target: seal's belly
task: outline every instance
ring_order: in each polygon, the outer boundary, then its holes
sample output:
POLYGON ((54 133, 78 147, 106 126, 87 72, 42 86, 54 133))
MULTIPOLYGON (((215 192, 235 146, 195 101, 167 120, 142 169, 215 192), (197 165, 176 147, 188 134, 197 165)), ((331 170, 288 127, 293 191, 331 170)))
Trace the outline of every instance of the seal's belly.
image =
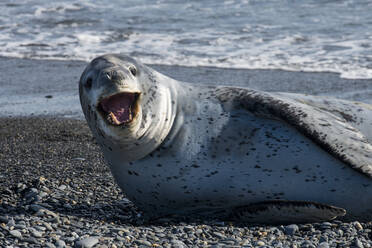
POLYGON ((111 168, 120 186, 131 200, 139 207, 150 214, 161 215, 175 213, 182 213, 196 209, 228 208, 262 201, 279 199, 292 200, 312 201, 334 205, 353 211, 355 203, 372 205, 372 188, 370 180, 333 157, 295 130, 284 123, 276 120, 261 119, 244 113, 236 112, 219 131, 213 135, 205 135, 205 139, 196 139, 193 135, 201 132, 192 130, 202 128, 206 132, 214 128, 213 122, 209 123, 210 127, 202 127, 196 124, 185 125, 171 144, 166 147, 162 147, 147 157, 128 166, 116 165, 111 168))

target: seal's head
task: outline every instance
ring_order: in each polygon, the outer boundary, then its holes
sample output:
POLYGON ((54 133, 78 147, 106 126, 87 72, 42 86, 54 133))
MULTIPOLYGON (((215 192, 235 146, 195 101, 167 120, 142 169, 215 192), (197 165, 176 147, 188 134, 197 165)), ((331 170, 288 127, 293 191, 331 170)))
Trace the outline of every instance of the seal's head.
POLYGON ((109 54, 94 59, 87 67, 80 78, 79 87, 80 99, 83 111, 89 126, 104 151, 108 149, 110 151, 125 154, 125 160, 132 161, 143 157, 152 151, 163 142, 170 129, 175 116, 175 103, 172 99, 173 92, 172 89, 172 80, 137 62, 133 59, 123 55, 109 54))

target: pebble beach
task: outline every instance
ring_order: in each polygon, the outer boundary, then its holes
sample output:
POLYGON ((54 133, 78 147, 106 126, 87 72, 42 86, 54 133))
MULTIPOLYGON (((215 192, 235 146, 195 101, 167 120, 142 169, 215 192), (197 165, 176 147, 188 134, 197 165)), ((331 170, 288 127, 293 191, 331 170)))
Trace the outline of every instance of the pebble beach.
MULTIPOLYGON (((372 222, 345 222, 338 220, 323 223, 270 226, 227 222, 215 219, 203 220, 166 218, 148 222, 116 185, 108 168, 105 164, 100 150, 92 136, 82 115, 77 94, 77 81, 86 63, 77 61, 58 61, 0 58, 0 68, 5 72, 0 81, 0 196, 0 247, 324 247, 372 247, 372 222)), ((221 84, 231 82, 238 86, 246 85, 253 88, 266 90, 300 92, 322 95, 341 96, 346 99, 361 100, 367 102, 371 93, 371 80, 354 80, 340 79, 337 74, 327 73, 311 73, 289 72, 277 70, 235 70, 206 67, 176 67, 153 65, 157 70, 181 80, 207 84, 212 82, 221 84)))
POLYGON ((150 222, 145 221, 141 214, 117 187, 87 126, 84 121, 49 117, 35 117, 31 118, 0 118, 0 173, 1 177, 0 184, 0 247, 163 247, 339 247, 372 247, 372 222, 346 222, 338 221, 310 224, 294 224, 282 226, 250 225, 213 220, 178 219, 166 218, 150 222))

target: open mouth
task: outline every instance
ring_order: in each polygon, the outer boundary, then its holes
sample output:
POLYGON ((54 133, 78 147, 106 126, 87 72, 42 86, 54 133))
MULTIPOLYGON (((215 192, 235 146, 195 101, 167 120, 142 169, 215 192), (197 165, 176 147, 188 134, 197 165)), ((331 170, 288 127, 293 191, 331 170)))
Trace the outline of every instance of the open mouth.
POLYGON ((103 116, 110 124, 118 126, 124 124, 130 123, 136 115, 138 111, 138 103, 137 103, 140 93, 122 92, 124 93, 119 93, 105 98, 99 102, 98 108, 103 116))

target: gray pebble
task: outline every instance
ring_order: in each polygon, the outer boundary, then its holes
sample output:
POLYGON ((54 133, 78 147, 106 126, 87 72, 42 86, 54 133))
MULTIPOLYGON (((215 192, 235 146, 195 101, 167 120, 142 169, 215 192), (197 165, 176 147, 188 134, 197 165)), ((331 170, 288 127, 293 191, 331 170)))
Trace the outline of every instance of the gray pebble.
POLYGON ((213 232, 213 235, 220 239, 226 239, 226 236, 221 233, 217 232, 213 232))
POLYGON ((32 200, 32 198, 36 196, 39 192, 36 188, 31 188, 25 193, 24 198, 27 200, 32 200))
POLYGON ((22 235, 20 231, 16 230, 12 230, 8 232, 10 233, 8 234, 12 235, 12 236, 17 238, 20 239, 22 238, 22 235))
POLYGON ((184 226, 184 230, 187 232, 189 232, 194 231, 194 227, 192 226, 184 226))
POLYGON ((23 238, 22 241, 28 243, 34 244, 38 244, 38 241, 33 237, 26 237, 28 238, 23 238))
POLYGON ((328 229, 332 228, 332 224, 329 222, 323 222, 320 227, 322 229, 328 229))
POLYGON ((326 236, 321 236, 319 239, 319 243, 321 243, 326 242, 327 244, 328 240, 328 237, 326 236))
POLYGON ((171 243, 172 247, 177 248, 187 248, 187 245, 183 242, 179 240, 171 240, 171 243))
POLYGON ((72 206, 68 203, 66 203, 62 206, 67 209, 72 209, 72 206))
POLYGON ((58 240, 55 242, 55 246, 58 248, 65 248, 66 247, 66 243, 62 240, 58 240))
POLYGON ((20 229, 18 230, 26 229, 27 228, 26 224, 16 224, 15 226, 14 224, 14 229, 20 229))
POLYGON ((52 226, 48 223, 47 222, 43 222, 43 224, 47 230, 52 231, 54 230, 52 226))
POLYGON ((18 183, 17 186, 17 191, 19 192, 24 190, 24 188, 25 190, 27 186, 26 185, 22 183, 18 183))
POLYGON ((76 242, 75 247, 88 248, 90 248, 97 244, 99 241, 100 240, 96 237, 89 237, 85 238, 76 242))
POLYGON ((12 218, 7 222, 7 226, 10 227, 15 226, 15 222, 13 218, 12 218))
POLYGON ((53 244, 49 242, 45 243, 45 246, 49 248, 55 248, 57 247, 53 244))
POLYGON ((364 246, 361 241, 357 238, 355 238, 353 242, 353 246, 357 248, 364 248, 364 246))
POLYGON ((141 239, 137 240, 135 240, 135 243, 139 245, 143 245, 146 246, 151 247, 152 245, 149 241, 141 239))
POLYGON ((45 232, 45 231, 47 228, 43 226, 35 226, 34 230, 35 229, 39 230, 37 231, 45 232))
POLYGON ((0 223, 6 223, 4 224, 8 223, 9 220, 7 216, 0 216, 0 223))
POLYGON ((31 204, 29 207, 30 209, 36 212, 40 211, 38 210, 45 208, 37 204, 31 204))
POLYGON ((38 196, 40 196, 42 198, 46 197, 47 195, 48 197, 48 193, 44 192, 40 192, 38 196))
POLYGON ((58 188, 58 189, 63 191, 64 190, 68 187, 65 185, 60 185, 58 188))
POLYGON ((31 233, 35 238, 41 238, 43 235, 41 232, 34 230, 32 230, 31 233))
POLYGON ((315 247, 311 241, 307 240, 305 240, 300 246, 300 247, 309 248, 314 248, 312 247, 316 248, 315 247))
POLYGON ((299 231, 299 227, 295 224, 290 224, 292 225, 285 226, 284 229, 285 234, 290 235, 292 235, 299 231))

